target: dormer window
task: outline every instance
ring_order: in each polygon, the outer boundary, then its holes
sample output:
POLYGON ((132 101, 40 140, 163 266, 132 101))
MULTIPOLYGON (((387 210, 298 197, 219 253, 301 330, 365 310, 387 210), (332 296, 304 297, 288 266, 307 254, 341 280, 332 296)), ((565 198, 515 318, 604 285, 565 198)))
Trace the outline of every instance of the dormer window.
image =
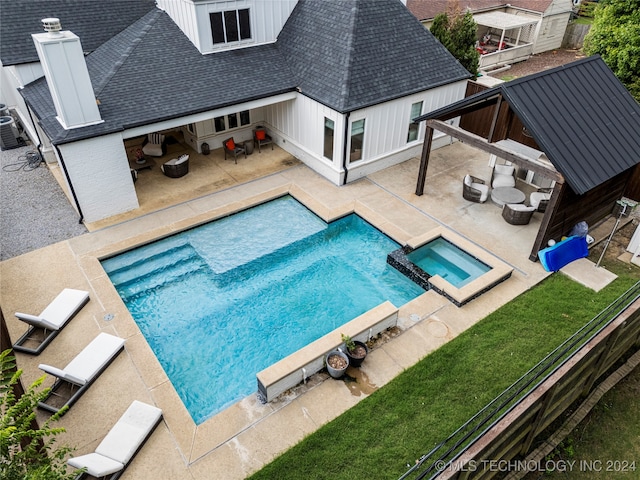
POLYGON ((237 10, 230 10, 222 12, 218 12, 210 13, 210 20, 213 42, 214 45, 219 44, 231 43, 251 39, 251 31, 250 24, 249 9, 241 9, 237 10))

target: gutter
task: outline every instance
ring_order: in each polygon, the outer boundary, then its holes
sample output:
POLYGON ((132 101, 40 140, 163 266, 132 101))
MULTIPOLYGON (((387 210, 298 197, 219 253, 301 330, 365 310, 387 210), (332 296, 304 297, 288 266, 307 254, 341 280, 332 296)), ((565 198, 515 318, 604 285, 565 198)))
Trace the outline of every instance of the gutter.
POLYGON ((344 172, 344 176, 343 185, 347 184, 348 171, 347 167, 348 145, 348 131, 350 115, 350 112, 347 112, 345 119, 344 135, 343 142, 343 160, 342 165, 344 172))

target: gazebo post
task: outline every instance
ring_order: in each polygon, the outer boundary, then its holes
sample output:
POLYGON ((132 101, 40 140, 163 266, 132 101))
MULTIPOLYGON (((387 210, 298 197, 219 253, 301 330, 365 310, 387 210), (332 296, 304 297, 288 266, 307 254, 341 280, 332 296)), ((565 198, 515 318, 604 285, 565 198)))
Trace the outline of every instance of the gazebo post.
POLYGON ((424 187, 426 180, 426 175, 432 143, 433 135, 433 128, 427 124, 421 157, 418 177, 415 194, 418 196, 422 196, 424 191, 424 187))

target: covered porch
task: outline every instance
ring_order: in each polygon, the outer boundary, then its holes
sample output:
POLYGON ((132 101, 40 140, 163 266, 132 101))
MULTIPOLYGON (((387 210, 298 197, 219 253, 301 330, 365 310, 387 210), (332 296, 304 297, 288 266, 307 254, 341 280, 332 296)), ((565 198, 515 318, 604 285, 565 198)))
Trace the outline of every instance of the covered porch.
POLYGON ((474 20, 477 24, 478 41, 476 47, 480 54, 479 68, 481 71, 494 70, 527 59, 533 52, 535 32, 541 19, 531 16, 517 15, 499 11, 492 11, 473 15, 474 20))

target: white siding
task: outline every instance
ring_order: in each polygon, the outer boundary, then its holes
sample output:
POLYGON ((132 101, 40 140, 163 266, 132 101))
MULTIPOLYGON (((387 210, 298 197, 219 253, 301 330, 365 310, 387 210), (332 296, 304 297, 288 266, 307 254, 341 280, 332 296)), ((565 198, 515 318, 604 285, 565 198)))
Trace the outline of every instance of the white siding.
POLYGON ((564 37, 570 16, 570 13, 556 15, 543 18, 539 33, 535 43, 533 53, 535 54, 560 48, 564 37))
POLYGON ((58 146, 86 222, 92 222, 134 209, 139 206, 123 142, 121 135, 110 135, 58 146))
POLYGON ((158 6, 167 12, 175 22, 188 37, 201 53, 210 53, 226 49, 239 48, 274 42, 296 4, 297 0, 215 0, 194 2, 190 0, 158 0, 158 6), (250 13, 251 39, 228 45, 213 45, 209 14, 217 12, 249 8, 250 13))
MULTIPOLYGON (((292 102, 285 102, 265 108, 265 119, 279 145, 313 169, 334 183, 341 185, 344 181, 344 145, 345 133, 349 142, 351 122, 365 118, 365 128, 362 160, 353 163, 347 162, 347 181, 349 182, 419 155, 424 137, 424 124, 420 126, 418 140, 407 144, 407 137, 410 120, 411 104, 423 101, 423 114, 464 98, 466 81, 456 83, 399 99, 351 113, 348 117, 337 112, 302 95, 292 102), (323 157, 324 123, 325 117, 335 121, 333 162, 323 157)), ((436 135, 437 145, 443 145, 444 136, 437 131, 436 135)))

